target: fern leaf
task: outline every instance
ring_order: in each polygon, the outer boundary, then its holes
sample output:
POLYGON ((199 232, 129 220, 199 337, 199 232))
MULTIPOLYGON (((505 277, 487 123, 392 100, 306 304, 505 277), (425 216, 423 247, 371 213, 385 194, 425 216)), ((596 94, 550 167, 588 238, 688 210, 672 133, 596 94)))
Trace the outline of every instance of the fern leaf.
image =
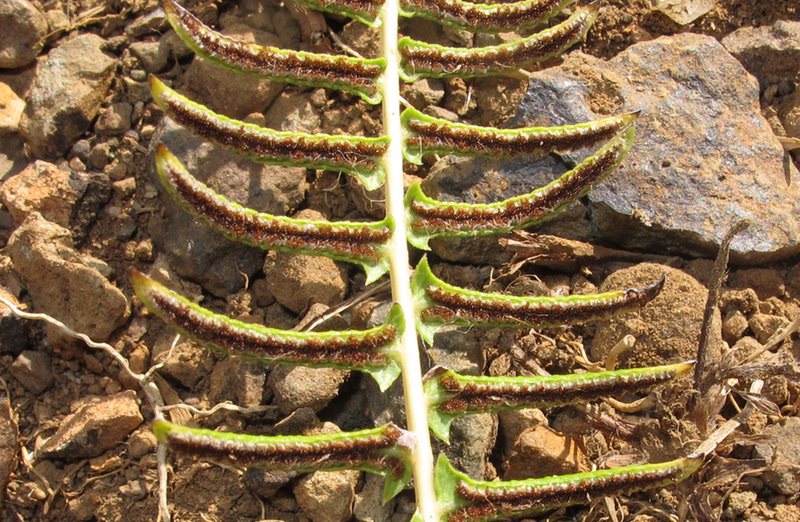
POLYGON ((612 138, 638 119, 638 112, 634 112, 583 123, 549 127, 530 127, 506 129, 455 123, 427 115, 413 108, 408 108, 400 115, 406 132, 404 156, 411 163, 422 164, 422 155, 427 154, 450 154, 462 156, 482 156, 501 158, 522 155, 542 155, 553 152, 564 152, 588 147, 612 138))
POLYGON ((361 265, 365 271, 367 284, 379 279, 388 269, 386 245, 392 230, 391 217, 375 223, 333 222, 298 219, 261 213, 244 207, 215 192, 192 176, 172 153, 163 145, 159 145, 156 154, 156 166, 162 183, 172 197, 186 210, 229 238, 261 248, 326 257, 361 265))
POLYGON ((301 332, 290 330, 281 330, 239 321, 203 308, 135 270, 131 274, 132 284, 137 295, 144 305, 173 327, 213 349, 271 364, 304 365, 314 367, 326 367, 348 369, 369 373, 383 390, 393 383, 400 373, 398 362, 398 340, 404 327, 402 316, 398 307, 393 307, 385 324, 366 330, 356 330, 313 332, 301 332))
POLYGON ((533 407, 540 408, 550 408, 595 400, 612 394, 642 390, 687 374, 694 366, 693 361, 669 365, 577 374, 542 376, 481 376, 463 375, 438 367, 431 370, 426 377, 425 390, 430 410, 429 425, 433 433, 443 441, 448 442, 450 425, 453 419, 463 415, 533 407))
POLYGON ((294 51, 242 42, 225 36, 211 29, 173 0, 163 0, 162 4, 172 27, 183 41, 198 55, 222 67, 296 85, 325 87, 355 94, 371 105, 381 103, 381 96, 377 83, 385 68, 385 58, 365 59, 344 56, 294 51))
POLYGON ((444 325, 518 328, 522 327, 563 325, 581 323, 642 307, 656 297, 662 289, 665 281, 664 277, 644 288, 613 291, 600 294, 574 295, 563 297, 532 297, 482 292, 455 287, 435 277, 425 257, 417 265, 412 280, 412 290, 414 294, 416 311, 419 317, 417 328, 418 332, 426 342, 431 343, 435 332, 444 325))
POLYGON ((697 470, 702 463, 702 457, 686 457, 662 463, 634 465, 574 474, 513 481, 485 481, 475 480, 456 470, 444 455, 439 455, 436 466, 436 493, 442 508, 444 522, 484 522, 498 519, 515 518, 540 514, 559 508, 586 502, 589 498, 599 498, 605 495, 616 495, 671 485, 683 480, 697 470))
POLYGON ((444 46, 422 42, 406 37, 399 39, 398 46, 402 58, 401 69, 401 76, 405 82, 412 82, 423 77, 463 77, 484 76, 511 71, 538 64, 561 53, 584 38, 595 19, 598 8, 596 4, 576 10, 572 16, 563 22, 550 28, 525 38, 495 46, 475 48, 461 48, 444 46))
POLYGON ((217 114, 206 107, 177 93, 155 77, 151 75, 150 82, 153 99, 172 119, 202 137, 246 155, 254 161, 268 164, 289 165, 340 171, 356 175, 368 190, 378 189, 384 181, 384 173, 379 161, 380 156, 385 152, 389 138, 384 136, 375 138, 340 135, 312 134, 272 130, 217 114))
POLYGON ((433 199, 424 194, 419 183, 412 184, 406 193, 405 202, 409 220, 408 241, 416 247, 427 250, 429 239, 440 236, 463 237, 497 234, 528 227, 552 217, 573 201, 584 195, 594 186, 615 170, 633 143, 635 128, 631 126, 626 130, 575 167, 547 185, 527 194, 488 204, 476 204, 444 202, 433 199))
POLYGON ((156 419, 153 424, 153 430, 158 440, 174 451, 192 457, 238 467, 257 467, 268 470, 295 471, 305 472, 323 470, 356 469, 384 476, 384 501, 388 501, 400 492, 411 478, 412 467, 410 461, 413 448, 408 432, 393 424, 352 432, 342 432, 314 435, 265 436, 220 432, 212 430, 187 427, 156 419))

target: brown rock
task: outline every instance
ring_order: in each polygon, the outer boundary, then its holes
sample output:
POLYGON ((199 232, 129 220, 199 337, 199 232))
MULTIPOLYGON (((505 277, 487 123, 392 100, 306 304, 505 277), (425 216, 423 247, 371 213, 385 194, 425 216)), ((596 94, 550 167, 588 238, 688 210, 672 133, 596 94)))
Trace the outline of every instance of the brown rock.
POLYGON ((800 22, 796 21, 781 20, 770 26, 752 27, 743 27, 731 33, 722 39, 721 43, 730 53, 738 59, 747 70, 757 78, 764 89, 771 84, 791 81, 800 71, 800 22))
POLYGON ((154 362, 163 364, 162 371, 180 383, 187 388, 191 388, 210 372, 213 366, 213 359, 206 348, 193 342, 184 342, 179 344, 172 349, 158 354, 154 362))
MULTIPOLYGON (((626 335, 633 335, 636 339, 635 347, 621 358, 625 367, 634 367, 667 364, 695 358, 708 291, 694 278, 679 270, 663 265, 644 263, 612 273, 599 288, 600 292, 644 286, 657 280, 663 274, 667 275, 664 288, 658 297, 637 312, 630 312, 598 322, 595 337, 591 346, 591 355, 597 360, 602 360, 611 349, 626 335)), ((717 360, 721 346, 721 323, 719 312, 715 312, 710 349, 707 355, 709 361, 717 360)))
POLYGON ((503 443, 504 451, 508 453, 521 434, 527 429, 539 425, 544 426, 548 426, 548 419, 541 410, 534 408, 526 408, 526 409, 502 411, 498 413, 499 428, 503 443))
POLYGON ((591 467, 589 462, 577 439, 559 433, 545 426, 540 425, 526 430, 522 433, 512 447, 505 465, 504 480, 510 480, 540 477, 588 471, 591 467))
POLYGON ((353 470, 343 470, 328 472, 316 472, 301 480, 294 489, 294 495, 303 512, 314 522, 344 522, 352 519, 355 496, 355 489, 360 472, 353 470))
MULTIPOLYGON (((263 269, 265 274, 268 289, 278 303, 297 313, 301 313, 313 303, 332 305, 341 301, 347 292, 348 282, 346 270, 340 267, 333 261, 324 257, 269 252, 265 260, 263 269)), ((315 211, 307 210, 298 213, 296 217, 306 219, 323 219, 323 215, 315 211)))
MULTIPOLYGON (((94 215, 98 209, 85 208, 84 198, 96 193, 101 201, 107 198, 109 191, 101 175, 63 170, 52 164, 44 161, 35 161, 17 175, 9 179, 0 186, 0 199, 12 215, 16 223, 22 223, 32 211, 38 212, 49 221, 65 227, 70 227, 76 223, 79 212, 88 212, 94 215)), ((91 219, 84 214, 81 220, 91 219)))
POLYGON ((74 413, 68 416, 61 422, 57 431, 38 448, 37 454, 44 458, 61 458, 67 460, 75 460, 97 456, 119 444, 144 421, 136 399, 136 392, 126 391, 109 397, 104 397, 92 402, 88 401, 74 413))
POLYGON ((756 313, 749 319, 748 324, 757 339, 761 344, 766 343, 768 339, 780 329, 788 325, 790 321, 784 317, 760 313, 756 313))
POLYGON ((44 42, 44 38, 48 30, 48 23, 42 12, 32 3, 27 0, 0 0, 0 42, 0 68, 18 68, 26 65, 35 60, 44 42))
MULTIPOLYGON (((71 234, 65 229, 44 219, 39 213, 33 212, 22 224, 9 239, 8 247, 15 271, 21 275, 27 286, 35 311, 46 313, 61 320, 73 329, 86 334, 98 341, 105 341, 116 328, 125 322, 129 312, 126 297, 92 265, 103 266, 102 262, 79 254, 74 248, 71 234)), ((61 338, 55 331, 50 331, 51 340, 61 338)))
POLYGON ((19 123, 26 103, 20 98, 16 94, 7 84, 0 82, 0 134, 9 133, 16 133, 19 129, 19 123))
POLYGON ((96 115, 111 83, 117 62, 102 51, 105 41, 95 34, 84 33, 69 40, 50 52, 47 58, 38 67, 36 76, 20 126, 23 137, 34 155, 43 158, 58 157, 67 152, 77 138, 88 129, 96 115))
POLYGON ((284 413, 288 414, 300 408, 310 408, 316 413, 326 406, 328 402, 338 395, 339 388, 349 375, 349 371, 327 368, 311 368, 299 366, 292 368, 279 366, 271 371, 267 383, 274 395, 273 403, 284 413))
POLYGON ((723 339, 727 342, 729 346, 733 346, 744 334, 748 327, 748 322, 746 317, 742 313, 737 310, 726 317, 722 324, 722 333, 723 339))

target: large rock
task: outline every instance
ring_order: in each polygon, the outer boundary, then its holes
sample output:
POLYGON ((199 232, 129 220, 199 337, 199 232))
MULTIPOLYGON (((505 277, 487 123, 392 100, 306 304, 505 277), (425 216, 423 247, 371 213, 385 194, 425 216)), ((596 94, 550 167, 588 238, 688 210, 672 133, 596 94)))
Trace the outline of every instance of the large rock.
POLYGON ((778 83, 791 82, 800 72, 800 21, 781 20, 770 26, 752 27, 743 27, 731 33, 721 40, 722 45, 734 56, 739 60, 746 69, 758 79, 762 87, 778 83))
POLYGON ((43 13, 27 0, 0 0, 0 42, 0 68, 17 68, 33 62, 41 49, 48 30, 48 23, 43 13))
POLYGON ((74 141, 89 128, 98 111, 112 81, 117 62, 102 51, 105 41, 97 35, 87 33, 75 37, 53 50, 39 66, 34 83, 29 94, 28 101, 21 123, 21 132, 34 156, 47 158, 58 157, 68 151, 74 141))
MULTIPOLYGON (((754 224, 733 242, 733 261, 756 263, 785 258, 800 251, 800 187, 796 179, 787 184, 783 164, 783 150, 760 112, 758 84, 715 39, 688 33, 635 44, 608 62, 577 53, 570 54, 563 65, 533 74, 524 100, 510 126, 556 124, 583 121, 607 114, 641 110, 635 145, 619 169, 589 194, 592 226, 599 237, 633 249, 694 255, 712 255, 730 225, 746 217, 754 224)), ((790 175, 798 177, 793 166, 790 175)))
MULTIPOLYGON (((591 354, 595 360, 602 360, 615 345, 626 335, 632 335, 637 339, 634 348, 621 357, 623 367, 653 366, 695 359, 708 291, 693 277, 679 270, 667 266, 650 263, 644 263, 616 271, 605 280, 598 291, 602 292, 641 287, 656 281, 663 273, 667 277, 660 295, 637 312, 629 312, 597 322, 596 333, 591 346, 591 354)), ((719 312, 715 311, 707 361, 718 360, 721 347, 721 321, 719 312)))
MULTIPOLYGON (((270 213, 284 215, 295 209, 303 200, 308 186, 304 168, 265 166, 250 161, 231 152, 213 146, 167 119, 152 142, 165 144, 184 164, 191 174, 220 193, 248 207, 270 213)), ((171 267, 181 276, 198 282, 207 290, 218 296, 226 296, 241 289, 244 284, 243 273, 250 277, 262 266, 263 254, 261 250, 233 242, 197 220, 175 204, 165 193, 160 199, 166 210, 164 215, 150 221, 149 230, 159 251, 167 253, 171 267)))
POLYGON ((72 227, 79 224, 86 225, 93 219, 102 204, 108 201, 111 191, 106 177, 101 174, 71 171, 61 169, 55 165, 42 161, 35 161, 18 174, 0 185, 0 200, 10 212, 16 223, 21 223, 33 212, 38 212, 49 221, 65 227, 72 227))
MULTIPOLYGON (((74 249, 72 237, 68 230, 45 219, 39 213, 33 212, 22 224, 9 239, 8 248, 14 270, 22 276, 33 303, 33 311, 46 313, 62 321, 75 330, 86 334, 99 342, 109 338, 113 331, 125 322, 129 312, 127 300, 120 290, 113 285, 94 267, 105 265, 102 261, 81 255, 74 249)), ((58 339, 57 335, 50 340, 58 339)))

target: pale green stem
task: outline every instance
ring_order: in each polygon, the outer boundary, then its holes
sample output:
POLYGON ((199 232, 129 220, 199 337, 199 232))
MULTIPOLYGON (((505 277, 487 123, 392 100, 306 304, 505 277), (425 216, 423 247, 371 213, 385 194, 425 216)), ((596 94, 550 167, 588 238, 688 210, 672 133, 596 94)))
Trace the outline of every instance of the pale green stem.
POLYGON ((386 68, 381 83, 383 94, 383 131, 391 140, 383 158, 386 179, 385 188, 387 213, 393 217, 395 226, 390 242, 390 272, 393 301, 402 307, 406 325, 402 340, 402 373, 408 430, 414 434, 416 441, 413 453, 414 483, 418 515, 427 522, 439 522, 438 507, 434 492, 433 457, 427 419, 427 405, 423 390, 418 344, 416 335, 414 310, 410 284, 411 275, 406 237, 407 225, 404 207, 403 143, 400 113, 399 55, 397 50, 399 5, 398 0, 386 0, 381 13, 381 37, 382 53, 386 60, 386 68))

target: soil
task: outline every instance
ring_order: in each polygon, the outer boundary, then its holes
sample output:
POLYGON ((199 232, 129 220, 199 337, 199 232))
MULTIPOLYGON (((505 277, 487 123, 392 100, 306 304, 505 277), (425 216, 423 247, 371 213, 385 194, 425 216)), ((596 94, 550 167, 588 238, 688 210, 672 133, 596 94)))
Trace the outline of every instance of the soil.
MULTIPOLYGON (((129 28, 156 7, 154 0, 101 2, 82 0, 38 7, 61 10, 73 24, 48 36, 40 58, 68 38, 85 33, 101 35, 120 64, 102 106, 131 101, 133 126, 92 159, 74 153, 82 140, 92 145, 106 143, 112 117, 100 118, 54 162, 67 168, 103 172, 115 181, 111 194, 92 210, 92 218, 63 217, 75 240, 69 251, 106 274, 128 299, 131 311, 118 311, 122 323, 107 340, 139 372, 166 360, 155 381, 167 401, 208 408, 222 401, 263 408, 257 414, 222 410, 200 418, 184 410, 172 410, 172 420, 194 420, 206 427, 255 433, 297 432, 331 423, 344 430, 362 427, 383 415, 396 416, 396 395, 378 399, 368 379, 344 373, 303 375, 307 387, 331 386, 328 403, 287 405, 273 381, 286 378, 251 363, 234 362, 186 342, 168 352, 175 334, 141 308, 126 276, 131 265, 146 273, 164 273, 173 287, 216 311, 288 329, 328 308, 320 305, 307 310, 292 292, 300 268, 277 255, 248 274, 233 272, 235 292, 210 291, 198 278, 177 275, 156 236, 174 234, 154 184, 151 148, 163 115, 152 102, 136 106, 129 76, 143 67, 129 49, 136 42, 156 42, 164 30, 135 32, 129 28), (282 286, 264 276, 291 269, 282 286), (120 157, 128 169, 119 176, 120 157)), ((796 333, 748 366, 742 362, 800 314, 800 266, 796 259, 774 264, 731 268, 717 307, 717 355, 709 362, 708 394, 699 398, 688 381, 659 388, 656 404, 643 412, 623 413, 602 402, 597 408, 564 408, 500 419, 499 435, 480 468, 487 479, 502 477, 505 469, 536 469, 536 463, 519 460, 525 452, 519 422, 546 424, 561 444, 567 436, 584 461, 597 465, 666 460, 687 454, 715 427, 744 407, 747 388, 754 377, 766 377, 764 393, 749 421, 723 443, 701 471, 679 486, 607 499, 546 514, 535 520, 602 520, 646 522, 668 520, 800 520, 799 493, 784 488, 799 483, 797 455, 787 452, 772 461, 773 449, 798 444, 794 422, 800 410, 800 339, 796 333), (737 391, 718 401, 709 399, 724 381, 736 378, 737 391)), ((141 391, 108 355, 65 339, 43 326, 0 315, 0 374, 6 397, 0 408, 0 482, 8 476, 0 517, 4 520, 150 521, 158 518, 156 444, 147 422, 154 416, 141 391), (29 463, 26 455, 43 447, 69 415, 90 410, 106 397, 130 401, 133 389, 144 422, 105 442, 109 432, 89 432, 77 451, 59 452, 29 463), (83 450, 106 442, 109 447, 96 452, 83 450)), ((451 364, 493 375, 574 372, 590 357, 603 358, 614 338, 647 334, 646 364, 665 362, 695 345, 712 275, 712 260, 631 252, 621 261, 594 254, 541 268, 532 263, 467 266, 435 261, 436 271, 453 284, 528 294, 583 293, 599 289, 610 275, 653 260, 680 272, 680 321, 675 321, 668 302, 643 315, 621 320, 600 335, 601 325, 515 333, 494 331, 445 334, 441 344, 458 347, 451 364), (672 337, 680 347, 672 351, 659 341, 672 337)), ((306 502, 312 482, 297 476, 269 489, 265 479, 215 465, 170 458, 169 501, 174 520, 232 521, 237 520, 331 520, 329 503, 314 508, 306 502)), ((610 58, 634 43, 680 32, 699 32, 720 39, 740 27, 800 19, 797 0, 719 0, 710 12, 684 27, 651 8, 648 0, 602 0, 600 15, 582 50, 601 58, 610 58)), ((374 134, 380 115, 351 97, 287 87, 271 106, 248 116, 253 121, 270 121, 301 126, 317 115, 312 131, 374 134)), ((367 219, 380 215, 379 195, 368 194, 341 176, 309 172, 302 199, 289 210, 321 213, 330 219, 367 219)), ((497 88, 481 81, 468 89, 459 81, 429 82, 415 94, 473 123, 496 123, 509 115, 507 102, 491 104, 497 88)), ((355 519, 407 521, 413 509, 413 494, 407 490, 385 507, 375 500, 381 489, 363 475, 343 478, 355 519)), ((0 220, 0 295, 14 297, 34 312, 28 285, 12 264, 6 243, 19 224, 3 209, 0 220)), ((294 39, 305 49, 336 48, 327 33, 303 34, 292 17, 305 15, 272 4, 295 33, 275 35, 281 42, 294 39)), ((329 325, 332 329, 367 322, 389 298, 385 290, 363 300, 329 325)), ((336 300, 357 297, 364 291, 363 274, 340 263, 322 270, 337 276, 336 300)), ((210 23, 236 17, 255 3, 183 2, 210 23)), ((191 54, 175 51, 159 74, 179 85, 192 60, 191 54)), ((29 68, 0 71, 0 78, 24 99, 34 72, 29 68)), ((354 39, 364 36, 339 18, 313 18, 354 39)), ((774 91, 762 100, 765 114, 775 110, 774 91)), ((424 178, 428 164, 412 174, 424 178)))

